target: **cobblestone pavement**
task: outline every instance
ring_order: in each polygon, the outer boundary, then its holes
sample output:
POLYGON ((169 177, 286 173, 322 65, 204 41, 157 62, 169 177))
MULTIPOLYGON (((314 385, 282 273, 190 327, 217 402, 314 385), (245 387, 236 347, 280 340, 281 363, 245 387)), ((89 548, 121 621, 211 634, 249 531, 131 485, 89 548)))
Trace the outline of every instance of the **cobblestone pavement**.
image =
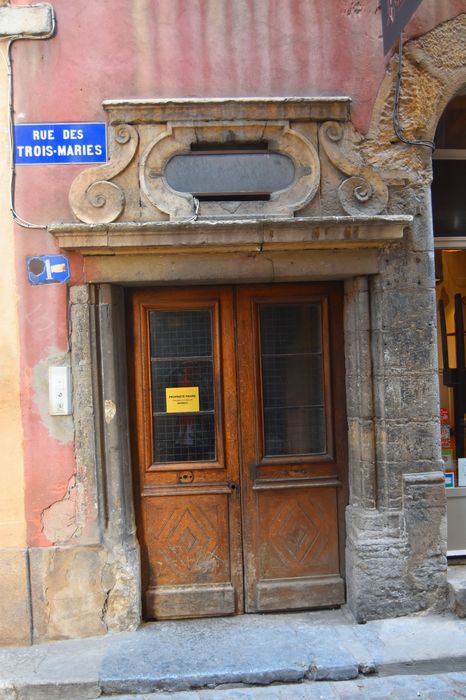
POLYGON ((163 693, 144 695, 134 695, 114 696, 113 700, 317 700, 453 700, 457 698, 466 698, 466 671, 446 674, 424 675, 399 675, 386 677, 370 676, 349 681, 329 682, 307 682, 296 684, 274 685, 263 687, 222 688, 174 693, 163 693))

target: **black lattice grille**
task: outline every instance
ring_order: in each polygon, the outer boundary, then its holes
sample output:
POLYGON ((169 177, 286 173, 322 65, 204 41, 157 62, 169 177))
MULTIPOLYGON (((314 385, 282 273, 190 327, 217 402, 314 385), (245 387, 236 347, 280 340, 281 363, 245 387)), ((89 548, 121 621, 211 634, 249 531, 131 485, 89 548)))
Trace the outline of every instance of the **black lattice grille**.
POLYGON ((320 303, 304 303, 299 305, 263 305, 260 311, 262 390, 263 396, 265 453, 271 456, 325 453, 326 446, 321 319, 320 303))
POLYGON ((289 354, 321 352, 321 314, 320 303, 297 305, 262 305, 260 312, 261 334, 261 347, 263 355, 272 354, 289 354))
POLYGON ((166 414, 154 416, 154 455, 155 463, 164 463, 202 461, 210 461, 215 459, 215 430, 213 414, 192 414, 186 415, 166 414))
POLYGON ((175 357, 212 356, 211 314, 209 310, 182 310, 178 311, 150 311, 151 355, 158 358, 163 357, 171 358, 175 357))
POLYGON ((151 311, 149 317, 150 329, 153 424, 154 445, 153 454, 155 463, 166 463, 214 460, 216 456, 212 342, 212 322, 210 310, 151 311), (196 387, 199 395, 199 412, 167 412, 166 389, 179 387, 196 387))

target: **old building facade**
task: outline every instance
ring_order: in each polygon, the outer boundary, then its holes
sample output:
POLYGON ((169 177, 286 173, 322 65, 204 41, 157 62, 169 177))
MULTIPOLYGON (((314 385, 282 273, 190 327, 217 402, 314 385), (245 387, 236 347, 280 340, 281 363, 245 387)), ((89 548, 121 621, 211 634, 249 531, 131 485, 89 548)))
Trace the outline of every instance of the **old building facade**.
MULTIPOLYGON (((383 58, 377 2, 328 1, 323 11, 317 2, 142 0, 79 4, 56 0, 45 11, 43 34, 11 28, 12 85, 4 72, 0 89, 12 108, 15 123, 44 125, 103 122, 107 125, 108 158, 106 163, 16 165, 15 178, 3 170, 1 189, 5 252, 1 427, 4 449, 0 510, 1 632, 4 643, 24 643, 135 628, 142 620, 306 609, 347 604, 358 621, 447 608, 446 503, 440 435, 434 253, 430 193, 432 150, 400 141, 392 129, 397 56, 383 58), (59 254, 67 257, 72 274, 66 283, 32 284, 28 260, 59 254), (72 410, 55 416, 49 405, 49 367, 70 367, 72 410), (9 214, 11 189, 17 221, 9 214)), ((399 118, 407 139, 432 139, 446 105, 466 84, 466 4, 460 0, 442 3, 424 0, 406 29, 399 118)), ((7 114, 2 115, 1 162, 11 162, 7 114)), ((1 5, 5 18, 27 2, 1 5)), ((2 50, 8 65, 7 30, 2 50)))

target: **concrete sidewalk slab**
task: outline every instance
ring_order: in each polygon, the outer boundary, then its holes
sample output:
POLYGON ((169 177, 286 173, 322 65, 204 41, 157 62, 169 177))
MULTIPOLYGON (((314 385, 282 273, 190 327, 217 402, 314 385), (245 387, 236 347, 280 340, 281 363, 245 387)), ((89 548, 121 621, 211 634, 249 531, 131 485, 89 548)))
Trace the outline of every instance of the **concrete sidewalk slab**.
POLYGON ((245 615, 237 617, 156 622, 144 625, 137 631, 81 640, 60 641, 27 648, 11 648, 0 651, 0 698, 13 697, 18 700, 33 698, 88 699, 109 695, 145 694, 157 691, 177 691, 230 684, 263 685, 274 683, 295 683, 307 679, 340 681, 353 678, 359 673, 389 674, 466 670, 466 621, 450 616, 417 616, 356 624, 348 612, 344 610, 263 615, 245 615))

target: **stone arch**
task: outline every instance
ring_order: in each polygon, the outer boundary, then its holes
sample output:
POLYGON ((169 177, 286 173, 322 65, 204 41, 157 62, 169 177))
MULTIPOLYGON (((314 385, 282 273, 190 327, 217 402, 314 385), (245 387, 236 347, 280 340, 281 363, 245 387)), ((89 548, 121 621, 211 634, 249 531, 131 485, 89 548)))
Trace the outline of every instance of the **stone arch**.
MULTIPOLYGON (((407 139, 433 139, 438 122, 448 102, 466 82, 466 13, 463 13, 437 26, 428 33, 405 44, 403 54, 403 69, 400 105, 400 122, 407 139)), ((431 154, 428 148, 415 148, 399 141, 394 133, 392 120, 398 57, 395 53, 390 61, 386 75, 379 89, 364 147, 368 160, 391 169, 398 168, 411 172, 413 184, 420 179, 429 184, 431 175, 430 162, 431 154)))

